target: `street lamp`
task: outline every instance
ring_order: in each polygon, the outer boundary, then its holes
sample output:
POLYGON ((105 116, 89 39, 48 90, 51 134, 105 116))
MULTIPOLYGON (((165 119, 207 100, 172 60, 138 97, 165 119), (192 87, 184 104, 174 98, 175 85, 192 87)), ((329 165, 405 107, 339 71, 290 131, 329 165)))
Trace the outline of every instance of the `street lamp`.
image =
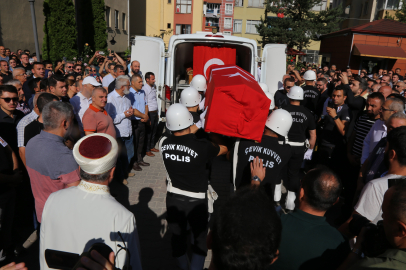
POLYGON ((32 20, 33 29, 34 37, 35 46, 36 54, 38 62, 42 61, 41 60, 39 47, 38 38, 36 22, 36 19, 34 5, 35 0, 28 0, 30 4, 32 20))

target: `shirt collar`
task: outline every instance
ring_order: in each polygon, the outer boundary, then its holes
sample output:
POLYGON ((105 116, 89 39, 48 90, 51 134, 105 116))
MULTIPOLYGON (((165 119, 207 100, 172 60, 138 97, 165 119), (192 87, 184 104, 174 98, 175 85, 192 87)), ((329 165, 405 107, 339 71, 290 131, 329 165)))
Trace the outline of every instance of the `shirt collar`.
POLYGON ((322 216, 318 216, 310 214, 301 210, 297 208, 290 214, 302 220, 312 223, 320 224, 321 223, 325 223, 326 218, 322 216))
POLYGON ((99 194, 101 195, 106 194, 110 194, 109 187, 106 185, 102 185, 93 183, 83 180, 81 180, 81 181, 77 187, 81 190, 86 192, 88 193, 99 194))
MULTIPOLYGON (((4 119, 5 118, 11 118, 1 107, 0 109, 0 118, 4 119)), ((17 109, 16 108, 13 112, 13 119, 15 118, 16 114, 17 113, 15 113, 17 109)))
POLYGON ((141 90, 137 91, 131 87, 130 90, 133 94, 140 94, 144 93, 144 90, 140 89, 141 90))
POLYGON ((125 96, 126 95, 121 96, 115 89, 112 93, 113 93, 114 97, 124 98, 125 96))
POLYGON ((106 110, 100 110, 91 104, 89 105, 89 109, 90 109, 97 113, 98 112, 103 112, 106 116, 107 114, 106 110))
POLYGON ((80 99, 83 100, 91 100, 91 96, 90 98, 85 97, 80 91, 78 94, 77 92, 77 97, 78 95, 80 99))

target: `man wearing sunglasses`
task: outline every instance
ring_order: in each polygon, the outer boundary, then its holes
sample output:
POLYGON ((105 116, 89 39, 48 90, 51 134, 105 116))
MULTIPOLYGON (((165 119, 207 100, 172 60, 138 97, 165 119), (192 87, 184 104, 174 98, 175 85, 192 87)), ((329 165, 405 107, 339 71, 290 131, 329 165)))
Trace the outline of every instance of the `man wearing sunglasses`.
POLYGON ((65 74, 75 73, 74 72, 74 67, 75 63, 71 61, 67 61, 65 65, 65 74))
POLYGON ((16 128, 19 121, 24 117, 24 113, 16 109, 19 100, 18 95, 17 89, 12 85, 1 85, 0 88, 0 135, 11 147, 15 153, 18 153, 17 140, 17 132, 16 128))
POLYGON ((290 104, 289 98, 287 97, 287 93, 289 93, 290 89, 295 85, 295 81, 293 78, 289 77, 285 79, 283 85, 284 85, 284 89, 276 91, 275 96, 274 94, 275 104, 275 110, 278 109, 282 108, 290 104))
POLYGON ((406 84, 402 81, 400 81, 395 85, 395 89, 402 95, 405 95, 405 88, 406 84))

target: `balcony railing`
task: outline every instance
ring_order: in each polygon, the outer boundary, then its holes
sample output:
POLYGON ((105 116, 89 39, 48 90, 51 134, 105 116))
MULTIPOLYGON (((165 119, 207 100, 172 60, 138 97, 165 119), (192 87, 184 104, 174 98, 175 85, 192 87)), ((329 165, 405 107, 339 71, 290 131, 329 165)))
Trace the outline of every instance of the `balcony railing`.
POLYGON ((219 25, 219 23, 217 22, 207 22, 206 21, 205 26, 214 26, 218 27, 219 25))
POLYGON ((384 10, 393 10, 398 9, 400 0, 378 0, 377 7, 377 11, 384 10))

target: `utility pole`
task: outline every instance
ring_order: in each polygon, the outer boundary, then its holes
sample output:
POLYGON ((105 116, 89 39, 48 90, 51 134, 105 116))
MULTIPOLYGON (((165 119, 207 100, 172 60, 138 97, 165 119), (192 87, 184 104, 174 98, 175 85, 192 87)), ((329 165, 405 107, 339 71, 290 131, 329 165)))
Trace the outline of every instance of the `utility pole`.
POLYGON ((28 0, 30 3, 31 12, 32 20, 33 29, 35 45, 36 54, 38 62, 42 61, 41 60, 39 47, 38 38, 36 22, 36 19, 34 5, 35 0, 28 0))

